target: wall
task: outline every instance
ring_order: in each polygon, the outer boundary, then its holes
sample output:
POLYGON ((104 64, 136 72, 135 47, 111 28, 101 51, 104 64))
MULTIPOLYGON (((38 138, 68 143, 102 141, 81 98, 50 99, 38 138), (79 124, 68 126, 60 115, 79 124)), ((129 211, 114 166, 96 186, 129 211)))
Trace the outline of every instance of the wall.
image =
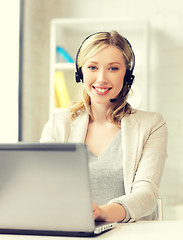
POLYGON ((0 87, 0 109, 1 113, 0 122, 0 142, 18 142, 18 81, 19 73, 18 75, 19 65, 19 4, 19 0, 8 0, 0 3, 0 27, 1 31, 0 46, 0 87), (13 116, 13 121, 11 120, 13 116))
POLYGON ((24 39, 24 102, 23 135, 24 141, 38 141, 44 124, 48 118, 49 69, 49 28, 50 19, 59 17, 66 18, 91 18, 100 17, 134 19, 141 19, 146 20, 149 24, 150 55, 149 60, 149 110, 161 112, 166 120, 168 125, 169 132, 168 145, 168 156, 160 190, 160 194, 164 200, 164 219, 183 219, 183 189, 183 163, 182 159, 183 155, 182 151, 183 137, 183 115, 182 111, 183 105, 183 97, 182 93, 183 85, 183 62, 182 58, 183 52, 183 0, 137 0, 115 0, 111 1, 107 0, 89 0, 46 0, 42 1, 32 0, 25 0, 25 16, 24 39))

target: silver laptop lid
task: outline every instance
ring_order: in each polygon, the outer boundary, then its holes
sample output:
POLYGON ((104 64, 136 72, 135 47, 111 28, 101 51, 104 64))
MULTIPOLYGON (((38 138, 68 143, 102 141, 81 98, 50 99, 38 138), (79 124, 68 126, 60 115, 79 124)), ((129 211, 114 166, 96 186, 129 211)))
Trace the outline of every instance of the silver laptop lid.
POLYGON ((94 226, 89 176, 87 153, 85 144, 54 144, 36 143, 34 144, 22 143, 16 144, 0 144, 0 228, 11 229, 45 230, 52 231, 71 231, 90 232, 94 231, 94 226))

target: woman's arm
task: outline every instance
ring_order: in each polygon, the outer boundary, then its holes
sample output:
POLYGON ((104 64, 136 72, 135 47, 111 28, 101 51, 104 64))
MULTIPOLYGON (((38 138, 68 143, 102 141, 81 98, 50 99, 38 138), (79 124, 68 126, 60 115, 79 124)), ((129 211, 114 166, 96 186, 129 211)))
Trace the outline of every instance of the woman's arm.
POLYGON ((94 219, 100 221, 108 221, 106 222, 115 221, 121 221, 126 218, 126 213, 125 209, 121 204, 113 203, 108 204, 100 206, 100 207, 96 204, 94 202, 93 207, 93 211, 94 219))
MULTIPOLYGON (((143 120, 140 125, 139 131, 138 146, 138 153, 136 157, 135 168, 133 174, 134 177, 132 182, 130 184, 130 188, 125 189, 126 194, 122 196, 112 200, 108 203, 116 203, 124 205, 129 211, 132 222, 148 216, 149 219, 154 218, 154 211, 157 205, 158 191, 159 186, 163 170, 165 160, 167 156, 166 148, 167 138, 167 127, 165 122, 161 115, 152 113, 148 117, 144 116, 136 116, 140 119, 144 119, 143 120)), ((133 135, 129 139, 127 138, 129 145, 129 140, 133 141, 133 135)), ((130 164, 131 159, 127 158, 126 162, 130 164)), ((128 152, 126 147, 123 152, 128 152)), ((125 170, 131 171, 131 168, 125 170)))

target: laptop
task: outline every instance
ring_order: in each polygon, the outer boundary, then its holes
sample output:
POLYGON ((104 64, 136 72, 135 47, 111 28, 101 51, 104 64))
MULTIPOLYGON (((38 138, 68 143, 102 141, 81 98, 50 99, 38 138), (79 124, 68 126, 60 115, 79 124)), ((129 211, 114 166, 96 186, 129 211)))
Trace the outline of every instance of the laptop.
POLYGON ((64 236, 94 236, 114 227, 117 223, 99 222, 97 227, 93 218, 92 199, 90 187, 90 180, 86 145, 81 143, 18 143, 0 144, 0 234, 20 234, 41 235, 64 236))

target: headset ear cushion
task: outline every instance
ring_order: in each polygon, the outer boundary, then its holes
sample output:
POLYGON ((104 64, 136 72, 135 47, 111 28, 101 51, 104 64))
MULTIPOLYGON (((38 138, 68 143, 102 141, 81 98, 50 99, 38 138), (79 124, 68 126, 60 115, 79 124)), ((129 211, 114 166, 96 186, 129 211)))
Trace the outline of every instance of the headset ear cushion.
POLYGON ((124 85, 128 85, 129 79, 130 79, 131 71, 128 69, 127 69, 125 74, 124 81, 123 85, 126 86, 124 85))
POLYGON ((132 71, 128 69, 127 68, 126 73, 124 78, 124 82, 123 85, 125 86, 126 85, 130 85, 130 87, 133 83, 134 77, 134 75, 132 75, 132 71))
POLYGON ((78 68, 77 72, 75 72, 75 79, 77 83, 82 82, 83 82, 83 76, 81 68, 78 68))
POLYGON ((79 83, 80 82, 80 78, 79 77, 78 72, 75 72, 75 77, 76 83, 79 83))

